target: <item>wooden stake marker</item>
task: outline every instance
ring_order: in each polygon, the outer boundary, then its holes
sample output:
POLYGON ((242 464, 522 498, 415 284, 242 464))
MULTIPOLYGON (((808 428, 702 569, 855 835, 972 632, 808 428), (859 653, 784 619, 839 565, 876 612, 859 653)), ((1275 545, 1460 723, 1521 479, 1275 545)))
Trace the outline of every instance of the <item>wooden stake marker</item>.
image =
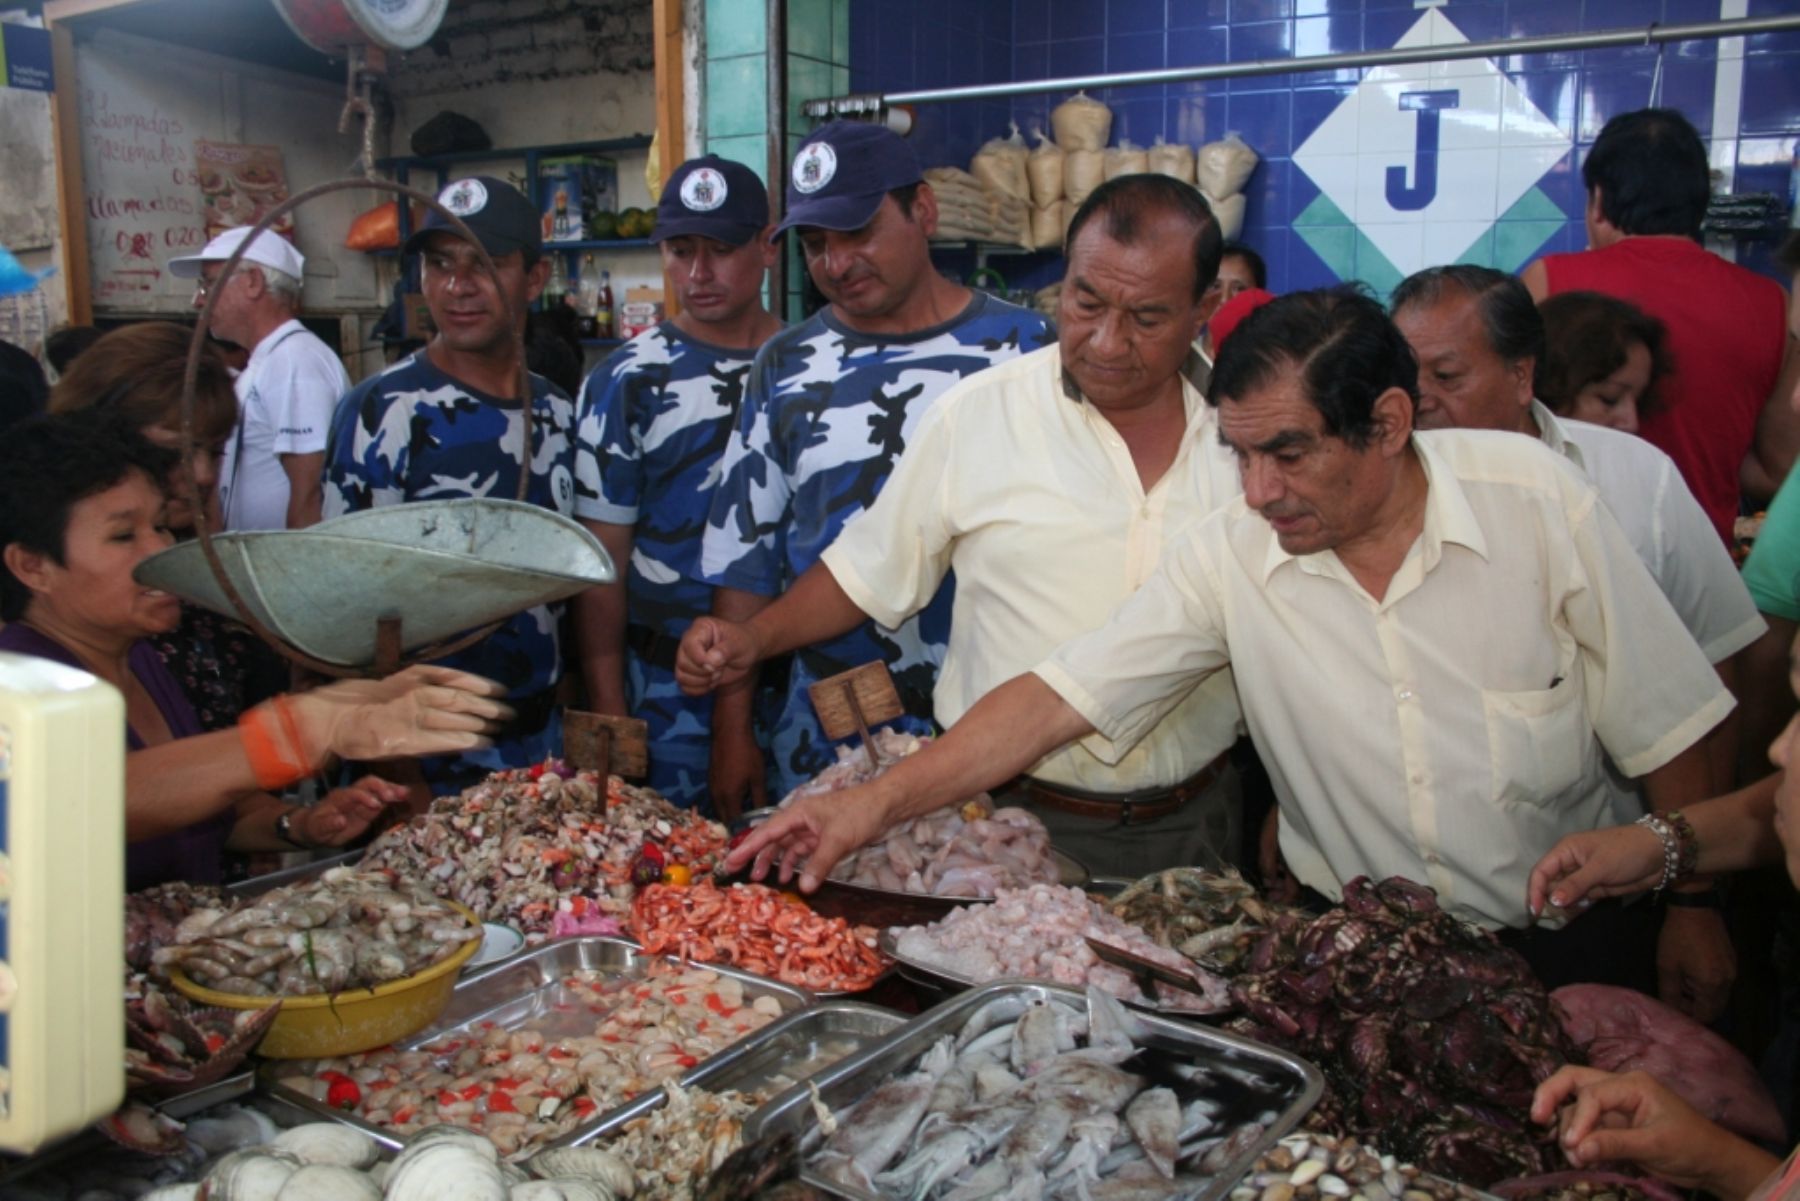
POLYGON ((818 681, 809 687, 809 697, 827 737, 833 741, 859 734, 872 771, 879 767, 869 728, 902 716, 905 710, 886 665, 878 660, 818 681))
POLYGON ((564 755, 569 764, 579 770, 590 770, 631 779, 643 779, 648 769, 647 723, 640 719, 624 718, 571 709, 564 709, 564 755))

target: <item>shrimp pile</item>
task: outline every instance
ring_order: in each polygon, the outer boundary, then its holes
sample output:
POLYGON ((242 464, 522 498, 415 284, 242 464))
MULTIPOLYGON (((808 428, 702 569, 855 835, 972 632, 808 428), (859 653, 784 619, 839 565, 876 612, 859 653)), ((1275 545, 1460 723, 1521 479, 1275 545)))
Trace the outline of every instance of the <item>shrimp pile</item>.
POLYGON ((500 771, 458 796, 437 798, 428 814, 384 833, 371 846, 362 863, 428 882, 438 894, 460 901, 484 919, 517 926, 536 945, 550 933, 560 911, 566 920, 590 920, 583 933, 609 932, 591 921, 623 917, 633 896, 632 868, 649 846, 655 846, 659 857, 699 872, 709 870, 724 851, 725 827, 675 807, 654 792, 589 772, 572 773, 554 760, 532 768, 500 771))
POLYGON ((408 1051, 390 1048, 314 1062, 281 1084, 323 1099, 342 1076, 355 1083, 344 1107, 360 1118, 404 1136, 443 1122, 486 1134, 504 1156, 519 1157, 642 1092, 676 1077, 781 1015, 781 1005, 772 995, 746 1000, 741 982, 704 969, 654 962, 642 976, 579 971, 562 980, 542 1015, 510 1029, 484 1021, 408 1051))
POLYGON ((1226 983, 1199 970, 1187 958, 1150 940, 1143 931, 1111 914, 1078 889, 1039 884, 1023 889, 1001 889, 992 904, 961 906, 934 924, 896 929, 894 948, 902 960, 979 984, 1003 977, 1046 979, 1068 985, 1091 984, 1116 997, 1133 1002, 1150 1002, 1128 972, 1099 960, 1085 940, 1090 937, 1195 976, 1207 986, 1208 999, 1158 984, 1159 1001, 1172 1007, 1212 1013, 1229 1007, 1226 983))
POLYGON ((655 885, 641 891, 633 905, 630 922, 632 934, 649 952, 677 955, 695 961, 723 963, 816 991, 847 992, 868 988, 886 971, 889 962, 874 948, 876 933, 872 927, 852 927, 842 918, 826 918, 764 885, 738 884, 722 889, 707 878, 687 887, 655 885))

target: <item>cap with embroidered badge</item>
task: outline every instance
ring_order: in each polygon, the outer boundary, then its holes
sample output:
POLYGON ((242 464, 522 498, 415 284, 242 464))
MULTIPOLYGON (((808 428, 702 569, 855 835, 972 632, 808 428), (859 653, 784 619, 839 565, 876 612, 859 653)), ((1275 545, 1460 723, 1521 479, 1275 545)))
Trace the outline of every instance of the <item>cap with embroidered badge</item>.
MULTIPOLYGON (((540 214, 523 193, 503 180, 487 176, 472 176, 452 181, 440 191, 436 201, 465 224, 488 253, 495 258, 527 250, 533 257, 541 253, 543 244, 540 214)), ((419 251, 430 234, 440 231, 458 232, 436 208, 429 208, 418 229, 407 240, 403 252, 410 254, 419 251)))
POLYGON ((226 229, 209 241, 199 254, 179 257, 169 260, 166 266, 172 276, 184 279, 200 278, 204 264, 226 262, 247 239, 249 244, 240 261, 276 270, 299 280, 303 278, 304 257, 290 241, 271 230, 264 230, 255 239, 250 239, 254 226, 226 229))
POLYGON ((687 161, 675 170, 663 188, 651 237, 653 243, 684 235, 703 236, 735 246, 745 245, 768 225, 770 213, 765 185, 749 166, 710 154, 687 161))
POLYGON ((871 221, 888 191, 920 182, 924 176, 913 146, 884 126, 860 122, 838 121, 821 126, 807 138, 793 160, 786 189, 786 214, 775 235, 795 227, 815 227, 838 231, 857 230, 871 221))

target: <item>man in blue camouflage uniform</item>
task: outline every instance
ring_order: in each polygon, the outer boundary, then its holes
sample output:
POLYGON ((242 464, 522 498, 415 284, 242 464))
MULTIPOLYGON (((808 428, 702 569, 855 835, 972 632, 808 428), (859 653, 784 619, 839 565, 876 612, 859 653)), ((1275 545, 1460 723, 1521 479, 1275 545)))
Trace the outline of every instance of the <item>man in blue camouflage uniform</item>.
POLYGON ((710 155, 684 163, 664 185, 653 234, 678 305, 677 315, 626 343, 586 379, 579 404, 576 513, 627 570, 620 583, 590 590, 576 601, 582 670, 591 706, 600 713, 641 718, 648 723, 649 785, 677 805, 707 807, 713 698, 684 696, 673 678, 674 655, 684 628, 710 611, 712 588, 697 581, 700 541, 756 350, 782 327, 761 301, 763 281, 774 256, 765 186, 751 168, 710 155))
MULTIPOLYGON (((1042 316, 971 291, 940 276, 930 262, 928 239, 936 226, 937 204, 910 145, 881 126, 838 121, 816 130, 794 158, 787 189, 787 214, 777 232, 797 228, 809 274, 831 304, 804 323, 774 336, 758 356, 706 531, 701 560, 702 579, 716 586, 714 613, 734 622, 748 620, 811 566, 849 520, 873 502, 916 424, 938 395, 968 375, 1052 343, 1055 337, 1042 316)), ((890 667, 908 713, 894 725, 924 734, 933 730, 930 697, 948 637, 952 585, 946 582, 929 606, 894 630, 870 622, 796 654, 786 700, 773 734, 773 778, 783 794, 836 760, 811 707, 806 688, 819 679, 876 659, 890 667)), ((720 758, 750 738, 748 680, 716 693, 714 771, 730 798, 762 799, 760 781, 744 771, 721 770, 720 758)))
MULTIPOLYGON (((455 232, 435 209, 406 244, 405 253, 422 253, 421 281, 436 332, 425 348, 350 391, 337 406, 327 450, 324 513, 328 518, 381 505, 467 497, 517 498, 523 430, 518 343, 528 305, 539 296, 547 279, 538 214, 523 194, 497 178, 474 177, 451 182, 438 199, 467 225, 494 261, 498 279, 483 271, 476 248, 455 232)), ((493 635, 441 662, 501 681, 517 714, 489 749, 420 761, 434 793, 455 791, 502 767, 524 766, 561 751, 561 729, 554 701, 562 660, 558 628, 562 605, 534 607, 509 619, 493 635)), ((532 436, 528 501, 569 516, 574 511, 574 404, 568 396, 542 377, 532 376, 532 436)))

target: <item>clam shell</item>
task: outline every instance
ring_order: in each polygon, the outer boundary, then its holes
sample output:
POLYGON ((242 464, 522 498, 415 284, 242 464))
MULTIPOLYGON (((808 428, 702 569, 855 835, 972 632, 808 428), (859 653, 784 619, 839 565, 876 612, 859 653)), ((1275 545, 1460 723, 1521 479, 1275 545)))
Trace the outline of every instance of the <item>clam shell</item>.
POLYGON ((597 1181, 572 1178, 560 1178, 531 1181, 514 1186, 510 1195, 510 1201, 615 1201, 614 1194, 597 1181))
POLYGON ((303 1166, 292 1174, 281 1188, 277 1201, 382 1201, 382 1192, 364 1173, 343 1165, 314 1163, 303 1166))
POLYGON ((365 1170, 379 1158, 379 1146, 365 1134, 348 1126, 335 1123, 312 1123, 291 1128, 276 1136, 271 1145, 291 1152, 307 1165, 333 1165, 365 1170))
POLYGON ((288 1152, 266 1147, 256 1147, 230 1152, 218 1160, 203 1178, 197 1195, 198 1201, 275 1201, 286 1182, 301 1166, 299 1159, 288 1152))
POLYGON ((464 1138, 440 1136, 421 1144, 411 1143, 395 1160, 386 1182, 385 1195, 388 1201, 507 1201, 509 1190, 500 1173, 495 1149, 486 1139, 473 1135, 482 1144, 479 1149, 464 1138))
POLYGON ((535 1154, 527 1163, 529 1170, 540 1179, 572 1178, 599 1182, 611 1193, 621 1197, 630 1197, 635 1187, 635 1176, 630 1165, 613 1153, 591 1146, 548 1148, 535 1154))
POLYGON ((141 1195, 137 1201, 194 1201, 198 1194, 199 1184, 190 1182, 174 1184, 159 1187, 141 1195))

